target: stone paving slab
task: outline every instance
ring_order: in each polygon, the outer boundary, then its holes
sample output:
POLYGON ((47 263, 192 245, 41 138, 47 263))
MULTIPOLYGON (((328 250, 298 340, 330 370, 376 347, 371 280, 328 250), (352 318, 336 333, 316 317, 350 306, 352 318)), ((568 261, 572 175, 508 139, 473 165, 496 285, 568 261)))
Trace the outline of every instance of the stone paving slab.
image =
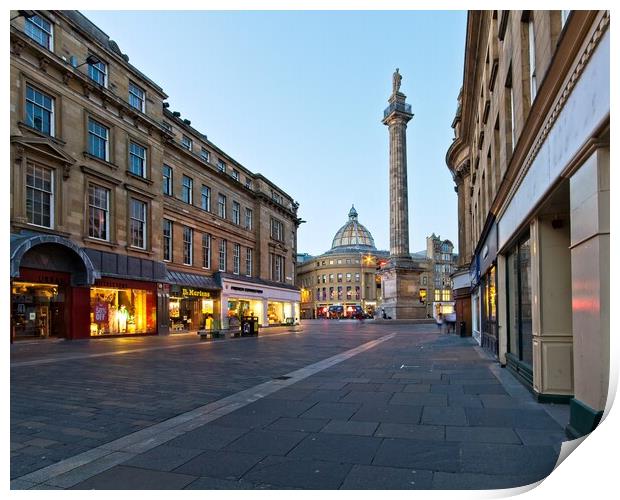
POLYGON ((331 434, 357 435, 360 436, 372 436, 378 426, 378 422, 365 422, 355 421, 331 420, 326 426, 321 429, 321 432, 331 434))
POLYGON ((174 490, 183 488, 197 479, 193 476, 168 472, 156 471, 134 467, 119 465, 86 480, 70 488, 79 490, 94 489, 125 490, 174 490))
POLYGON ((319 419, 297 418, 289 418, 283 417, 270 424, 270 425, 265 428, 276 430, 286 430, 306 432, 317 432, 324 428, 330 420, 328 419, 319 419))
POLYGON ((266 455, 285 455, 308 435, 302 432, 288 431, 281 431, 255 429, 248 432, 236 440, 226 446, 223 450, 251 453, 257 450, 266 455))
POLYGON ((166 444, 167 445, 161 445, 146 452, 136 456, 123 464, 125 465, 160 471, 164 471, 169 472, 192 459, 203 452, 201 450, 184 447, 183 448, 166 444))
POLYGON ((268 457, 254 466, 244 477, 244 480, 276 485, 288 488, 319 489, 338 489, 352 467, 351 464, 336 462, 325 462, 318 460, 297 460, 286 457, 268 457))
POLYGON ((348 435, 326 434, 321 433, 309 436, 292 450, 287 456, 295 458, 354 464, 370 464, 377 450, 381 444, 382 440, 378 438, 353 435, 348 435))
MULTIPOLYGON (((150 476, 154 485, 168 477, 175 488, 200 489, 410 489, 479 489, 518 486, 540 480, 553 468, 563 436, 561 426, 528 395, 498 379, 492 368, 498 365, 478 355, 469 339, 425 333, 423 327, 410 335, 411 326, 403 326, 399 335, 359 354, 213 420, 192 426, 175 438, 142 452, 138 450, 123 462, 78 483, 72 487, 105 489, 111 471, 119 470, 121 481, 134 490, 150 476), (139 471, 133 480, 126 479, 127 471, 139 471), (404 391, 410 386, 425 389, 404 391), (412 484, 410 476, 420 474, 412 484)), ((138 396, 141 385, 127 377, 131 388, 121 406, 103 415, 94 403, 89 405, 103 424, 129 409, 137 429, 150 420, 142 419, 136 410, 146 411, 154 400, 145 397, 135 405, 130 398, 138 396)), ((244 375, 231 368, 206 381, 209 394, 227 395, 226 390, 212 390, 225 377, 228 391, 246 387, 244 375)), ((279 338, 279 350, 269 349, 268 358, 282 375, 300 367, 290 362, 289 339, 279 338)), ((164 398, 168 412, 182 404, 183 386, 172 381, 156 398, 164 398), (177 396, 166 399, 171 386, 179 389, 177 396)), ((45 432, 51 424, 31 418, 37 436, 15 441, 17 454, 27 439, 51 439, 45 432)), ((76 429, 74 409, 50 406, 49 417, 70 411, 66 427, 76 429)), ((304 347, 319 345, 326 337, 306 332, 304 347)), ((199 353, 174 349, 190 366, 195 355, 204 363, 199 353)), ((205 404, 198 387, 190 391, 194 406, 205 404)), ((340 345, 349 332, 334 332, 328 337, 340 345)), ((396 329, 387 325, 374 331, 374 339, 396 329)), ((257 359, 251 350, 262 345, 247 341, 248 358, 257 359)), ((173 360, 163 368, 172 375, 180 360, 173 360)), ((35 483, 17 480, 11 487, 31 487, 35 483)), ((264 382, 266 377, 249 376, 247 380, 255 384, 264 382)), ((155 408, 156 422, 166 422, 164 413, 155 408)), ((119 362, 112 357, 105 358, 114 367, 119 362)), ((236 346, 228 355, 239 356, 236 346)), ((100 430, 95 426, 85 429, 95 433, 100 430)))
POLYGON ((174 470, 175 473, 197 476, 207 476, 230 480, 235 480, 240 478, 256 464, 266 456, 262 454, 254 454, 229 451, 207 451, 197 456, 174 470))
POLYGON ((431 489, 433 480, 433 473, 429 471, 377 466, 354 465, 339 489, 362 490, 374 489, 381 490, 407 490, 411 489, 422 490, 431 489))
POLYGON ((411 424, 393 423, 384 422, 380 424, 374 435, 378 437, 423 440, 428 440, 442 442, 445 438, 445 426, 411 424))

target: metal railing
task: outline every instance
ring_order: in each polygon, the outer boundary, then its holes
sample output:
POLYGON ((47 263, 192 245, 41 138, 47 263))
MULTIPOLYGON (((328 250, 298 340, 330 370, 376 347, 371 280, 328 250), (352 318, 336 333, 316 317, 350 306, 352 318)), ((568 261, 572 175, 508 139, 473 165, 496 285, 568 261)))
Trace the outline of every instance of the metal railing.
POLYGON ((411 114, 411 105, 406 103, 391 103, 384 111, 384 118, 386 118, 392 113, 396 111, 398 111, 406 113, 411 114))

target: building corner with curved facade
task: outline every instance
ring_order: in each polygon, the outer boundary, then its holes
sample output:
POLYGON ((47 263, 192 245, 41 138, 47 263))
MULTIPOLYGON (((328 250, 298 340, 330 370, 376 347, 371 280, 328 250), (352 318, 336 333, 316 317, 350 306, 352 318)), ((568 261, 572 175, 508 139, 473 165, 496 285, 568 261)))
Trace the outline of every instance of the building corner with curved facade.
POLYGON ((609 381, 609 249, 610 11, 470 11, 468 15, 462 91, 453 125, 455 137, 445 157, 458 193, 459 259, 457 272, 453 275, 458 319, 466 320, 470 309, 472 334, 485 349, 529 388, 540 402, 568 403, 571 417, 565 431, 572 438, 586 435, 598 425, 606 406, 609 381))

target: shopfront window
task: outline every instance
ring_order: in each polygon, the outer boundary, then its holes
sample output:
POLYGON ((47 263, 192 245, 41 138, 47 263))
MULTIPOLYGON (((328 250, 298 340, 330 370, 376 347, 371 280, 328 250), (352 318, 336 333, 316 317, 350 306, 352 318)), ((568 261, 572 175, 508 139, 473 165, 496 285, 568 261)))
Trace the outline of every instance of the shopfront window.
POLYGON ((90 336, 135 334, 146 333, 156 333, 156 300, 154 291, 137 289, 124 289, 93 287, 90 291, 90 336))
POLYGON ((524 240, 508 255, 507 264, 508 271, 507 276, 508 302, 509 325, 508 332, 509 340, 508 344, 509 352, 526 364, 532 367, 532 330, 531 277, 530 243, 529 237, 524 240))
POLYGON ((170 331, 174 333, 177 332, 207 329, 211 329, 219 327, 216 317, 216 308, 217 302, 211 291, 181 287, 176 285, 172 287, 169 303, 169 311, 170 331))
POLYGON ((481 283, 482 295, 481 299, 482 303, 481 317, 482 335, 482 346, 497 354, 498 353, 497 330, 496 293, 496 269, 493 265, 486 274, 481 279, 481 283))
POLYGON ((288 318, 292 318, 292 313, 293 311, 291 303, 283 302, 268 302, 268 308, 267 312, 269 324, 279 324, 284 323, 288 318))
POLYGON ((14 338, 42 338, 56 336, 60 337, 65 336, 64 311, 65 292, 63 287, 56 284, 21 282, 14 282, 11 287, 11 305, 12 333, 14 338))
POLYGON ((263 311, 263 304, 261 300, 245 299, 230 299, 228 302, 228 312, 227 314, 230 328, 234 328, 240 326, 240 321, 243 317, 252 316, 259 318, 259 321, 262 321, 263 311))

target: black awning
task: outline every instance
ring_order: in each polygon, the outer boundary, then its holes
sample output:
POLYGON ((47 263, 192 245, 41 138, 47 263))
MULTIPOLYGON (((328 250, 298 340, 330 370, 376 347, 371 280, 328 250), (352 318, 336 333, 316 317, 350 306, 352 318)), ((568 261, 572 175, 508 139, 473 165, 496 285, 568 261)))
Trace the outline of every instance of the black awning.
POLYGON ((199 275, 190 273, 186 273, 168 270, 167 278, 170 284, 204 289, 209 290, 222 290, 215 279, 211 276, 199 275))

